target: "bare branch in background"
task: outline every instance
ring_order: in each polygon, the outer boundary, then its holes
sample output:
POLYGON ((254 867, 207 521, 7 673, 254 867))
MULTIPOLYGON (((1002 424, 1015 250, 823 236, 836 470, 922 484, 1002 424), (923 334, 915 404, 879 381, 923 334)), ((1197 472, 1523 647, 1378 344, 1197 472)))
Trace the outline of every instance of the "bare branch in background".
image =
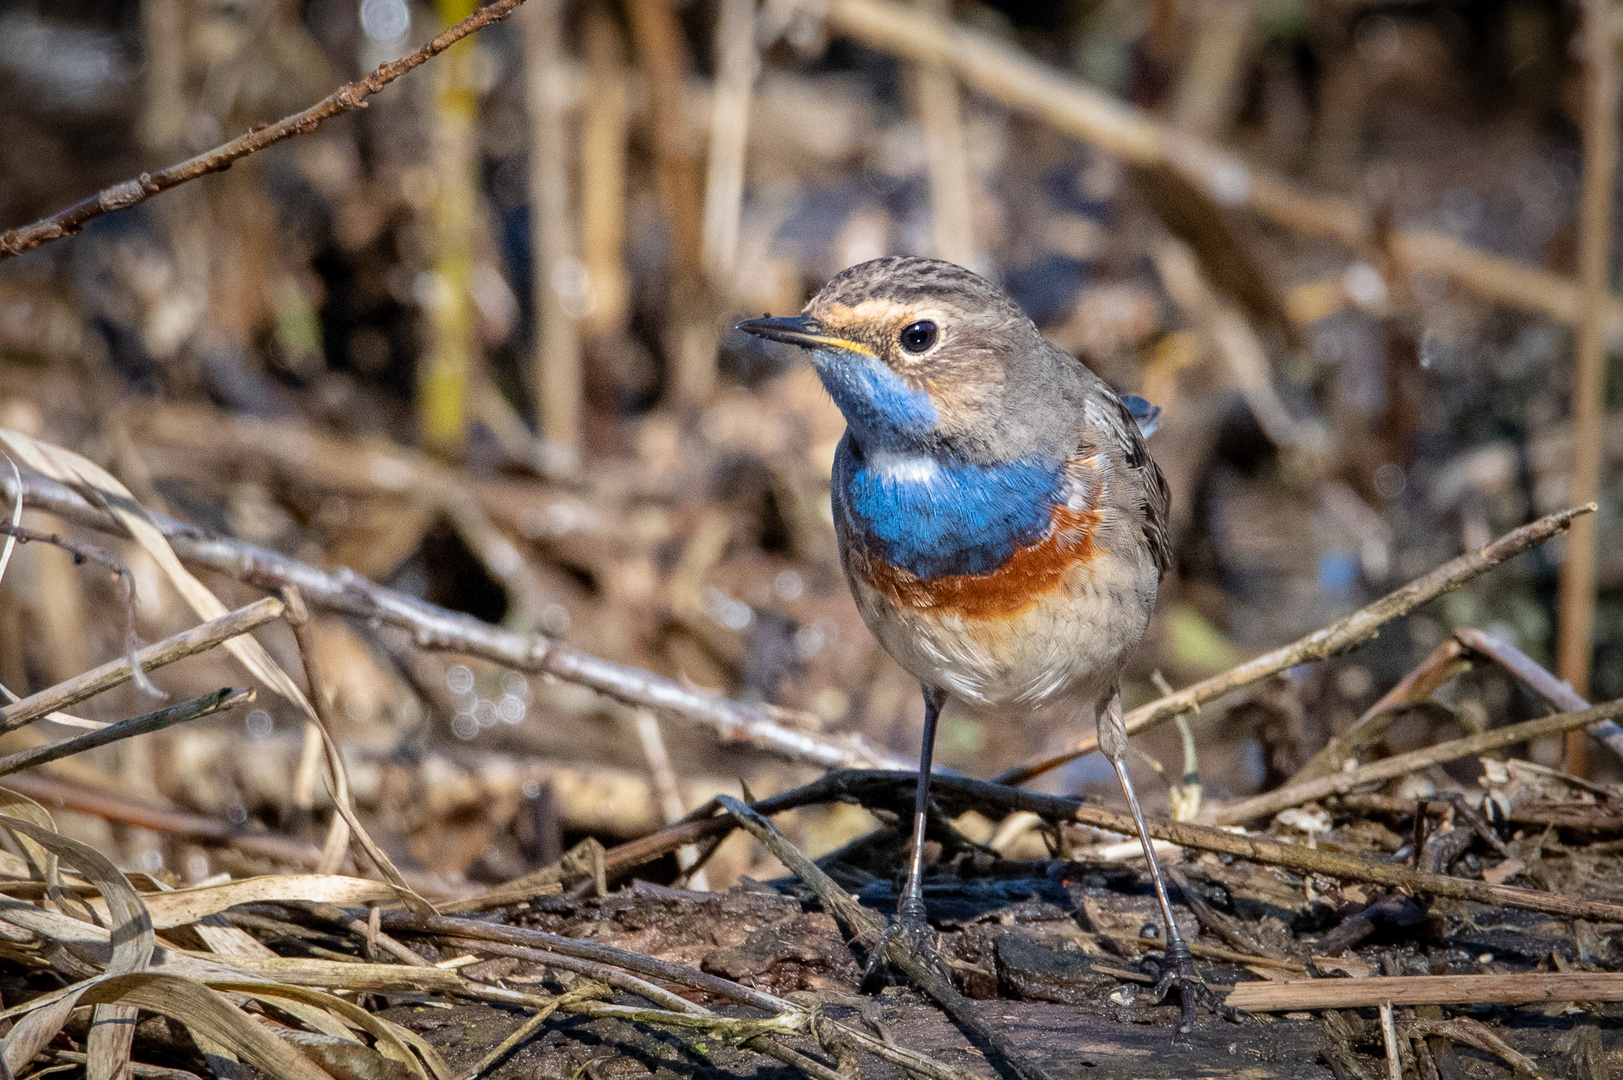
POLYGON ((396 79, 432 59, 462 39, 508 17, 525 0, 495 0, 413 52, 380 66, 366 77, 338 88, 313 106, 252 131, 179 164, 117 184, 34 223, 0 234, 0 260, 13 257, 40 245, 77 233, 89 222, 108 213, 133 207, 153 195, 204 176, 224 171, 243 158, 291 138, 313 132, 326 121, 367 105, 367 100, 396 79))

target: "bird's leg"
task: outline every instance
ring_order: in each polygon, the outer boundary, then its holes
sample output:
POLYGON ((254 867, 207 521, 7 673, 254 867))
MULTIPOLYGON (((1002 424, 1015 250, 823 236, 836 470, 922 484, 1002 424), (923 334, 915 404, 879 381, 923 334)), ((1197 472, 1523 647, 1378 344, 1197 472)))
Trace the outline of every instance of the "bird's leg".
POLYGON ((1191 953, 1177 927, 1159 866, 1137 797, 1126 767, 1127 737, 1119 692, 1113 692, 1107 704, 1099 709, 1097 719, 1099 747, 1111 762, 1129 806, 1147 861, 1155 893, 1162 911, 1167 930, 1163 973, 1155 989, 1157 999, 1164 998, 1173 987, 1178 988, 1182 1012, 1178 1033, 1187 1034, 1194 1025, 1196 996, 1204 986, 1195 970, 1191 953))
POLYGON ((923 690, 925 705, 925 717, 908 868, 895 922, 886 929, 870 956, 864 981, 881 966, 890 941, 900 934, 915 955, 929 955, 929 927, 922 889, 924 870, 924 849, 929 807, 929 783, 932 769, 933 747, 939 715, 946 701, 946 692, 926 686, 923 690))
POLYGON ((924 687, 925 715, 918 782, 916 786, 915 807, 908 872, 897 912, 898 921, 911 932, 922 933, 927 927, 926 910, 922 893, 922 882, 924 871, 924 850, 929 804, 929 786, 932 768, 933 748, 939 714, 945 702, 945 691, 924 687))

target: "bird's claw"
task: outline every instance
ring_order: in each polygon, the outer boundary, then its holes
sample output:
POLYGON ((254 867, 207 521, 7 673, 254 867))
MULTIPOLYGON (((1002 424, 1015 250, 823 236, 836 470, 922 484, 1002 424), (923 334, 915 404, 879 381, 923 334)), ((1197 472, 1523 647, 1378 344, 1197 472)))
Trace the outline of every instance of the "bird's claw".
POLYGON ((930 924, 923 902, 904 899, 899 906, 895 919, 882 932, 871 951, 861 985, 866 986, 883 971, 889 949, 893 943, 901 945, 908 953, 930 962, 937 962, 930 924))
POLYGON ((1237 1020, 1238 1013, 1226 1005, 1196 971, 1190 950, 1180 936, 1170 942, 1163 955, 1162 972, 1153 992, 1156 1001, 1163 1001, 1172 990, 1177 989, 1181 1007, 1181 1017, 1175 1033, 1179 1036, 1190 1034, 1194 1027, 1197 1003, 1204 1004, 1226 1019, 1237 1020))

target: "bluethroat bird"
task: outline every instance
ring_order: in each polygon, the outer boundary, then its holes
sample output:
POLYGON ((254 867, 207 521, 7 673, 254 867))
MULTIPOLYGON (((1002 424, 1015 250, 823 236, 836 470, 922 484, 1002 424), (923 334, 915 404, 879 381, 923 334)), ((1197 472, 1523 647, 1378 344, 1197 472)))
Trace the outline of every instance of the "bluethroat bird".
POLYGON ((1169 492, 1130 406, 1082 363, 1049 342, 1013 301, 987 280, 953 263, 889 256, 852 267, 829 281, 798 316, 746 320, 737 329, 808 350, 818 375, 848 423, 832 468, 833 515, 842 564, 860 614, 886 651, 923 686, 925 720, 909 865, 894 927, 923 951, 929 934, 922 888, 928 785, 937 720, 949 695, 993 723, 1096 719, 1100 748, 1110 760, 1134 816, 1167 929, 1164 973, 1156 995, 1179 988, 1185 1032, 1192 1023, 1198 977, 1177 926, 1125 762, 1128 747, 1118 683, 1125 656, 1143 633, 1172 553, 1167 531, 1169 492))

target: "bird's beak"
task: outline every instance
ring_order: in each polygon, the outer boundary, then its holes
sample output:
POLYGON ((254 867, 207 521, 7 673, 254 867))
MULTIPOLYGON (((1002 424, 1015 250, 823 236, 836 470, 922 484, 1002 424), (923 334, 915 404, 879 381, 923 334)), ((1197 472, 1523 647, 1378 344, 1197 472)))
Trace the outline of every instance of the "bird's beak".
POLYGON ((822 349, 835 349, 870 356, 876 355, 867 345, 825 333, 821 324, 812 317, 803 315, 791 317, 768 317, 746 320, 736 324, 736 329, 770 340, 782 342, 813 350, 822 349))

